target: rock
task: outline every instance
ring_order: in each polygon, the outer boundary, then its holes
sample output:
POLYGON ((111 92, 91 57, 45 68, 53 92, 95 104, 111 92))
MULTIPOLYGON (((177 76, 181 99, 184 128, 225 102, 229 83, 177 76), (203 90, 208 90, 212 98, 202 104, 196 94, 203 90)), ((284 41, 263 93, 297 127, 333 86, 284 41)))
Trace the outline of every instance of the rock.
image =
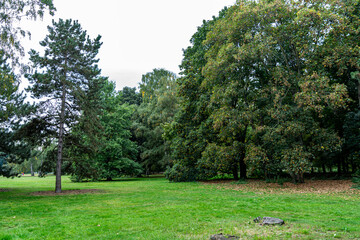
POLYGON ((283 225, 284 223, 284 221, 282 219, 270 217, 263 217, 263 221, 262 221, 261 225, 283 225))
POLYGON ((261 221, 261 217, 257 217, 253 220, 255 223, 259 223, 261 221))
POLYGON ((210 240, 236 240, 240 239, 239 237, 230 235, 224 235, 221 233, 219 234, 215 234, 210 236, 210 240))

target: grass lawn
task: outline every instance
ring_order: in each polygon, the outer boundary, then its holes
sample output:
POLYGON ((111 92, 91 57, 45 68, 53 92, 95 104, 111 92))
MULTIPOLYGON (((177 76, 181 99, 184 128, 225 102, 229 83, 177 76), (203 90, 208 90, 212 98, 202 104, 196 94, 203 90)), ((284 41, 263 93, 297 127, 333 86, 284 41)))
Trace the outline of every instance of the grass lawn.
POLYGON ((198 183, 170 183, 162 178, 129 179, 121 181, 85 183, 72 183, 68 177, 63 177, 63 190, 72 189, 101 189, 96 193, 51 196, 35 195, 31 192, 54 190, 55 178, 25 177, 10 179, 0 177, 0 239, 157 239, 209 239, 212 234, 220 233, 237 235, 244 239, 360 239, 360 194, 346 192, 334 194, 324 193, 291 193, 286 191, 269 193, 260 193, 255 190, 235 190, 217 185, 198 183), (269 216, 282 218, 287 223, 283 226, 259 226, 251 221, 258 216, 269 216))

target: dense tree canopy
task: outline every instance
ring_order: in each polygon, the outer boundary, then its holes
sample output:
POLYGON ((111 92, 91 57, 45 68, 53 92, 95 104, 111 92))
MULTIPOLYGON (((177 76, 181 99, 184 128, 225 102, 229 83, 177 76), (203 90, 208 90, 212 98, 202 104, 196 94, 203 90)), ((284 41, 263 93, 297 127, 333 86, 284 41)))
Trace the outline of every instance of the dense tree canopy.
MULTIPOLYGON (((240 169, 240 177, 245 178, 247 174, 260 174, 267 177, 285 172, 291 175, 294 181, 303 181, 303 174, 310 171, 312 167, 321 165, 326 157, 329 161, 332 153, 337 159, 339 172, 350 168, 343 149, 343 129, 346 113, 356 109, 353 100, 357 100, 357 94, 352 93, 355 86, 352 76, 357 70, 358 51, 354 51, 358 46, 358 42, 352 40, 359 34, 353 29, 358 23, 357 6, 345 1, 280 1, 241 1, 210 22, 205 22, 192 39, 193 46, 184 51, 183 69, 184 77, 179 79, 180 93, 185 96, 181 109, 186 109, 183 114, 179 114, 170 131, 173 137, 175 164, 168 176, 170 180, 186 180, 212 177, 219 173, 231 173, 236 180, 240 169), (348 58, 342 58, 335 52, 341 49, 348 58), (185 132, 188 125, 192 130, 185 132), (199 106, 203 114, 199 116, 199 106), (346 29, 346 34, 340 31, 346 29), (345 14, 345 8, 349 14, 345 14)), ((349 121, 354 118, 353 114, 348 116, 349 121)), ((352 163, 352 170, 357 167, 352 163)))
MULTIPOLYGON (((128 87, 116 92, 114 83, 101 76, 96 57, 101 45, 100 36, 92 40, 76 21, 62 19, 48 27, 49 35, 39 44, 46 49, 43 55, 33 50, 29 54, 35 71, 27 76, 31 84, 29 88, 33 97, 41 99, 36 115, 30 115, 27 124, 21 128, 16 123, 23 121, 22 116, 28 114, 32 106, 22 104, 24 97, 18 90, 19 82, 17 77, 6 63, 6 56, 17 62, 16 53, 22 51, 16 36, 25 32, 12 30, 12 21, 4 28, 1 43, 3 47, 0 60, 0 101, 1 105, 0 120, 0 174, 10 176, 11 170, 6 162, 20 163, 22 159, 30 157, 30 148, 40 147, 42 160, 40 169, 50 171, 56 168, 57 178, 56 193, 61 191, 60 179, 61 171, 72 174, 73 180, 110 180, 127 175, 151 174, 164 171, 169 181, 191 181, 227 175, 237 179, 251 177, 270 178, 288 176, 295 182, 303 182, 305 174, 335 172, 339 174, 355 172, 360 166, 360 54, 359 47, 360 1, 326 0, 287 1, 283 0, 239 0, 235 5, 220 11, 218 16, 203 22, 191 39, 191 46, 184 50, 180 76, 164 69, 156 69, 143 75, 138 89, 128 87)), ((4 8, 11 9, 9 16, 3 14, 3 19, 15 19, 13 13, 25 12, 31 16, 42 15, 45 9, 53 10, 52 1, 27 1, 18 9, 14 7, 23 1, 4 1, 4 8)))
POLYGON ((142 81, 140 84, 140 91, 142 95, 142 103, 136 110, 133 116, 134 123, 132 127, 135 139, 138 142, 139 150, 138 160, 142 165, 147 175, 154 172, 163 172, 169 164, 169 155, 170 157, 169 142, 163 140, 164 126, 172 121, 174 116, 177 111, 176 80, 176 76, 175 74, 164 69, 154 69, 153 71, 142 76, 142 81))

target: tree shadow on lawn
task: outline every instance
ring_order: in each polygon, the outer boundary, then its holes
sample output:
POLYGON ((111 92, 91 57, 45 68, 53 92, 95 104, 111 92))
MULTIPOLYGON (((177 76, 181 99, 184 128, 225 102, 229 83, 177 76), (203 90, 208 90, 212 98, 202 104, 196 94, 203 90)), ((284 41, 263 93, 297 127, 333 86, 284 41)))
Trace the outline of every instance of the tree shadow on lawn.
POLYGON ((31 192, 30 195, 35 196, 53 196, 70 195, 89 194, 96 194, 103 193, 107 192, 101 189, 73 189, 71 190, 62 190, 62 192, 60 193, 55 193, 53 190, 49 191, 41 191, 31 192))

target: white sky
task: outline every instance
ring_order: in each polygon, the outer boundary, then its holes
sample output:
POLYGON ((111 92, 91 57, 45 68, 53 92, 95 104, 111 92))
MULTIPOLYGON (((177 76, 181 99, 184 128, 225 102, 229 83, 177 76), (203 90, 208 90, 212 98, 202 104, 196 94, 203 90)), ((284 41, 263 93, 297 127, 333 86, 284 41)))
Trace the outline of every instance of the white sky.
MULTIPOLYGON (((178 74, 182 56, 182 50, 189 46, 191 37, 202 23, 203 19, 209 20, 220 11, 223 7, 235 4, 236 0, 109 0, 53 0, 57 11, 53 19, 61 18, 77 20, 88 33, 92 39, 101 34, 103 44, 98 55, 100 59, 99 66, 102 70, 102 75, 107 77, 116 82, 117 90, 121 90, 124 86, 137 87, 141 79, 141 75, 151 71, 155 68, 164 68, 178 74)), ((38 43, 48 34, 46 26, 51 25, 52 17, 46 16, 42 21, 30 22, 22 22, 23 27, 32 33, 31 41, 27 40, 23 41, 26 53, 32 48, 42 52, 43 50, 38 43)))

